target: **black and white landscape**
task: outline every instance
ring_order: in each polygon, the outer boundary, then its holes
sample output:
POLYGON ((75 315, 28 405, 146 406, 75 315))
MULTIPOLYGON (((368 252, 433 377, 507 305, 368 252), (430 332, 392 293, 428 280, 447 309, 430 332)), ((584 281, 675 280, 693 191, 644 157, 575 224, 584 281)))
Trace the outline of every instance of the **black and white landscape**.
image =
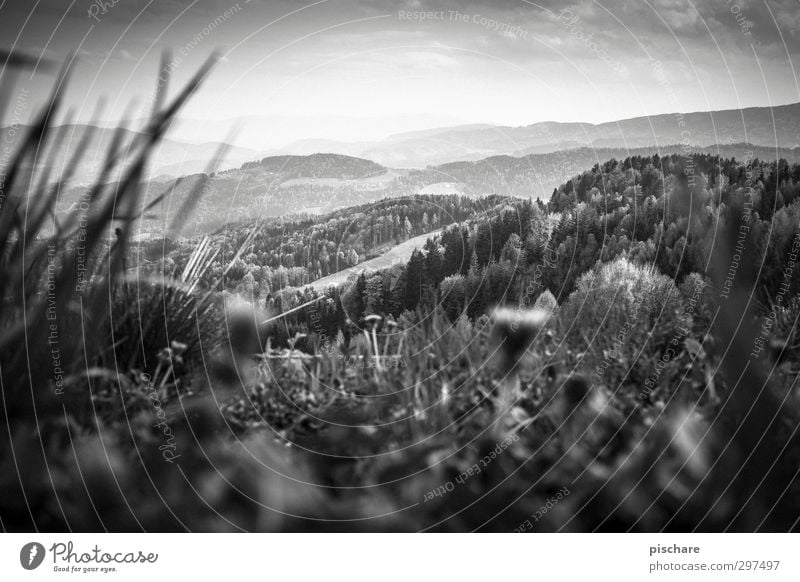
POLYGON ((795 0, 655 1, 385 0, 199 0, 193 3, 134 0, 0 1, 0 528, 6 532, 322 531, 327 532, 783 532, 800 530, 800 182, 800 7, 795 0))

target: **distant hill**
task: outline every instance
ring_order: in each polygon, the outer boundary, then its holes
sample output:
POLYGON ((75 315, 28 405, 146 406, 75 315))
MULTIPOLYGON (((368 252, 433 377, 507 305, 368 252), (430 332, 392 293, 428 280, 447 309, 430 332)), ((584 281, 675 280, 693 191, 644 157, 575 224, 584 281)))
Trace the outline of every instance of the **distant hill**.
MULTIPOLYGON (((170 199, 142 225, 143 234, 159 234, 163 229, 164 221, 172 219, 191 191, 201 191, 202 195, 195 211, 185 225, 184 233, 209 232, 231 222, 297 214, 317 215, 343 208, 370 202, 412 191, 398 185, 399 173, 368 160, 333 154, 316 154, 309 156, 278 156, 245 163, 241 167, 208 175, 199 173, 176 178, 154 178, 147 184, 148 200, 167 190, 173 191, 170 199)), ((62 204, 68 206, 76 203, 85 188, 74 188, 62 198, 62 204)))
MULTIPOLYGON (((171 123, 169 135, 172 139, 186 143, 227 142, 264 153, 272 151, 287 144, 312 137, 318 140, 349 140, 354 139, 370 141, 380 140, 397 133, 436 127, 454 126, 464 123, 463 119, 454 116, 431 113, 402 113, 391 115, 369 116, 335 115, 306 112, 301 115, 252 115, 238 116, 225 119, 207 119, 179 117, 171 123)), ((129 120, 127 127, 139 127, 148 120, 140 118, 129 120)), ((282 151, 278 153, 312 153, 330 151, 325 146, 305 152, 290 152, 282 151)), ((108 120, 99 124, 105 127, 116 127, 118 120, 108 120)))
MULTIPOLYGON (((586 147, 543 154, 532 154, 521 156, 495 156, 474 162, 464 161, 445 164, 423 171, 439 173, 443 182, 457 182, 464 185, 455 192, 470 194, 494 194, 521 197, 548 198, 554 189, 576 174, 611 159, 621 160, 633 156, 650 156, 657 152, 662 155, 686 153, 681 145, 673 144, 658 148, 648 147, 627 149, 621 148, 590 148, 586 147)), ((800 162, 800 148, 775 150, 771 148, 740 143, 722 146, 692 147, 690 153, 701 153, 743 160, 747 155, 767 161, 784 158, 791 162, 800 162)))
POLYGON ((240 171, 256 171, 280 175, 283 179, 304 178, 323 178, 347 180, 353 180, 381 175, 387 172, 386 168, 370 160, 335 154, 316 153, 306 156, 287 155, 267 157, 259 161, 246 163, 241 166, 240 171))
MULTIPOLYGON (((389 168, 370 160, 336 154, 315 154, 308 156, 281 156, 269 157, 209 176, 199 173, 186 176, 177 181, 171 177, 151 179, 147 186, 148 200, 174 187, 171 197, 160 210, 147 217, 141 229, 144 234, 157 236, 163 231, 165 219, 170 220, 180 208, 187 195, 195 188, 202 190, 202 196, 195 212, 186 221, 183 233, 187 235, 212 231, 229 222, 299 214, 320 215, 341 209, 386 199, 423 194, 452 194, 472 197, 494 195, 548 200, 554 189, 577 174, 613 158, 619 160, 634 156, 685 154, 685 147, 675 144, 659 148, 649 147, 632 149, 583 147, 570 150, 521 156, 494 156, 475 161, 461 161, 415 170, 389 168)), ((775 160, 777 155, 791 162, 800 162, 800 148, 778 150, 746 144, 732 144, 718 147, 694 147, 691 152, 741 159, 748 155, 764 160, 775 160)), ((75 204, 87 188, 71 188, 60 198, 60 210, 75 204)))
POLYGON ((581 147, 604 148, 635 148, 684 143, 697 147, 708 147, 717 144, 749 143, 757 146, 788 148, 800 147, 800 103, 788 105, 678 114, 665 114, 627 119, 599 124, 579 123, 542 122, 520 127, 481 125, 466 125, 396 134, 382 141, 347 143, 328 140, 306 140, 290 144, 282 149, 282 153, 307 154, 322 150, 367 158, 389 167, 421 168, 456 161, 473 161, 497 155, 521 155, 549 153, 581 147))
MULTIPOLYGON (((111 147, 117 131, 121 131, 120 149, 124 152, 131 143, 144 136, 141 132, 126 129, 118 130, 102 128, 91 125, 72 124, 52 127, 53 138, 47 141, 50 148, 40 154, 39 158, 51 164, 54 175, 62 175, 71 162, 77 150, 83 150, 76 167, 72 168, 74 172, 73 184, 87 184, 95 180, 111 147)), ((222 144, 213 142, 195 144, 168 139, 164 139, 154 150, 148 176, 154 177, 160 176, 175 177, 204 171, 219 150, 222 144)), ((259 156, 259 152, 250 149, 228 146, 227 152, 221 164, 221 168, 236 167, 259 156)), ((0 127, 0 143, 19 143, 29 131, 29 126, 6 127, 0 127)))

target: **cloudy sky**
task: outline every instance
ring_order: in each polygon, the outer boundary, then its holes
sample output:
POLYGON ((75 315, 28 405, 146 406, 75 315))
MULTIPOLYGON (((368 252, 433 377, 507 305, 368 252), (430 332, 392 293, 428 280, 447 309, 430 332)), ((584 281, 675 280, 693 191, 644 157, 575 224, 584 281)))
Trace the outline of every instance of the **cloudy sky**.
MULTIPOLYGON (((77 57, 67 99, 81 119, 89 119, 100 98, 106 96, 105 118, 121 117, 133 101, 142 109, 153 96, 161 53, 172 49, 173 91, 217 48, 224 57, 185 114, 194 119, 227 119, 245 115, 377 117, 416 116, 430 124, 472 122, 523 125, 546 120, 596 122, 659 113, 775 105, 800 101, 800 87, 794 65, 800 62, 800 4, 795 0, 625 0, 565 2, 514 0, 454 1, 450 0, 197 0, 0 0, 0 36, 3 50, 12 47, 46 59, 61 60, 74 51, 77 57)), ((52 74, 38 70, 26 82, 35 97, 53 80, 52 74)))

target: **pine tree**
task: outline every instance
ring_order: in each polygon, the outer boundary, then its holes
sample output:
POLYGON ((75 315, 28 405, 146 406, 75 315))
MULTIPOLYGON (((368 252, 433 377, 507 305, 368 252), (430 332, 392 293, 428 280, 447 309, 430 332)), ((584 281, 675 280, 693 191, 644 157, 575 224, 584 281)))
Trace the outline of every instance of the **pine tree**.
POLYGON ((487 265, 492 255, 492 236, 491 227, 487 222, 483 222, 479 225, 476 239, 474 252, 477 257, 478 265, 481 269, 487 265))
POLYGON ((423 279, 424 258, 421 252, 415 249, 412 254, 406 268, 405 308, 411 310, 416 308, 420 301, 422 291, 423 279))
POLYGON ((376 314, 381 314, 384 312, 383 297, 383 277, 380 273, 376 273, 367 280, 365 284, 364 301, 364 311, 365 315, 376 314))
POLYGON ((442 268, 442 276, 448 276, 455 274, 465 274, 469 264, 467 259, 468 235, 466 229, 460 229, 455 227, 444 232, 442 236, 442 245, 445 247, 442 268))
POLYGON ((450 321, 454 322, 464 311, 466 296, 465 278, 460 275, 454 275, 444 279, 440 286, 439 300, 442 308, 450 321))
POLYGON ((405 308, 406 274, 406 269, 403 267, 397 279, 391 287, 390 291, 386 296, 386 308, 387 312, 396 318, 403 312, 405 308))
POLYGON ((443 278, 443 256, 438 246, 429 239, 428 244, 426 246, 427 253, 425 257, 424 270, 424 279, 426 283, 437 288, 443 278))

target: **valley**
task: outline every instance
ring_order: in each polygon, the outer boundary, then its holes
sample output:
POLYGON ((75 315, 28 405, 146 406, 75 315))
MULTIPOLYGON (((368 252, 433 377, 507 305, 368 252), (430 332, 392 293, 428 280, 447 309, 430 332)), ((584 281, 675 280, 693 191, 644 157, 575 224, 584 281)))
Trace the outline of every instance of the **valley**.
POLYGON ((407 263, 414 251, 422 249, 429 239, 433 239, 442 233, 439 229, 414 237, 382 251, 377 257, 361 262, 354 266, 346 268, 333 274, 308 283, 305 287, 311 287, 322 293, 330 286, 341 286, 353 277, 363 272, 374 272, 389 268, 395 265, 407 263))
MULTIPOLYGON (((688 148, 677 145, 656 148, 648 147, 629 150, 581 148, 544 154, 529 154, 521 157, 501 156, 474 161, 456 162, 419 170, 387 168, 370 160, 332 154, 269 157, 210 175, 194 174, 177 179, 152 179, 144 184, 146 202, 168 192, 163 209, 158 215, 145 214, 137 224, 137 237, 145 239, 163 237, 165 225, 175 219, 186 200, 193 196, 199 198, 195 212, 181 222, 180 236, 194 236, 215 231, 230 223, 309 215, 319 216, 338 210, 391 198, 400 198, 417 194, 479 196, 494 195, 547 200, 555 189, 577 173, 607 160, 639 156, 699 153, 718 155, 726 158, 771 160, 778 156, 793 162, 800 161, 800 148, 779 150, 742 143, 699 148, 688 148)), ((65 190, 57 206, 62 213, 74 208, 88 191, 84 186, 65 190)))

